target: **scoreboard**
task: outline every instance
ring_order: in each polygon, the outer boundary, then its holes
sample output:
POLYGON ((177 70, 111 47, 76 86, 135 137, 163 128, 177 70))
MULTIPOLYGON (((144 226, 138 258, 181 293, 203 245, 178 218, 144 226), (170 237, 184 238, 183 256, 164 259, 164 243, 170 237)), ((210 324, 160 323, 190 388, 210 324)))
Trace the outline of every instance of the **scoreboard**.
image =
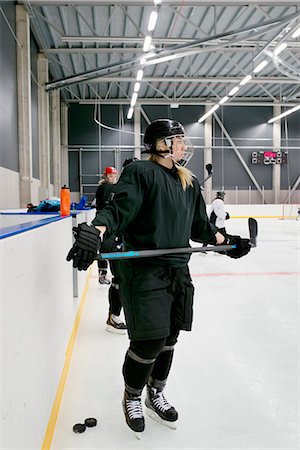
POLYGON ((251 163, 254 164, 263 164, 267 165, 278 164, 286 163, 287 161, 288 151, 259 151, 257 152, 255 151, 251 153, 251 163))

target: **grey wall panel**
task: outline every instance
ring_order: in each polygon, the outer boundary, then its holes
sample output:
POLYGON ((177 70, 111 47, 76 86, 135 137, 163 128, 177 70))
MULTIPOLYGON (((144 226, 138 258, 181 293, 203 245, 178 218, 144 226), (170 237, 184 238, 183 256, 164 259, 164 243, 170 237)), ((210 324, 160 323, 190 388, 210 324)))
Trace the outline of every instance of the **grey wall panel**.
MULTIPOLYGON (((11 170, 19 171, 18 146, 18 132, 17 91, 17 76, 16 53, 16 45, 14 37, 7 24, 2 14, 0 14, 0 166, 4 167, 11 170)), ((1 2, 2 9, 13 31, 15 32, 15 7, 14 3, 8 2, 1 2)))
POLYGON ((127 107, 123 105, 101 105, 101 118, 100 122, 107 126, 113 128, 111 129, 101 128, 101 145, 106 146, 118 146, 122 145, 127 146, 134 146, 133 121, 127 121, 126 117, 127 111, 127 107), (123 123, 122 127, 120 127, 119 123, 123 123))
MULTIPOLYGON (((221 111, 218 110, 218 116, 247 164, 260 185, 268 189, 272 189, 272 168, 268 166, 251 165, 251 154, 258 146, 264 149, 268 149, 272 148, 272 139, 273 131, 272 126, 266 123, 272 113, 272 108, 268 107, 223 107, 221 111)), ((214 119, 214 135, 213 144, 215 148, 213 152, 213 162, 214 168, 213 185, 213 189, 218 189, 222 187, 230 189, 238 185, 240 189, 256 188, 231 146, 229 142, 224 136, 218 123, 214 119)))
POLYGON ((70 191, 76 192, 80 192, 79 177, 79 152, 77 151, 70 151, 68 152, 69 164, 69 185, 70 191))
POLYGON ((38 89, 37 80, 38 76, 37 71, 37 61, 38 47, 35 40, 31 34, 30 43, 31 69, 31 102, 32 138, 32 173, 34 178, 39 179, 39 150, 38 131, 39 127, 38 118, 38 89))
POLYGON ((71 104, 69 109, 68 120, 69 145, 99 145, 99 131, 98 126, 94 120, 94 105, 87 105, 71 104))
MULTIPOLYGON (((284 190, 288 190, 290 186, 292 188, 295 182, 300 174, 300 149, 289 149, 288 158, 288 162, 281 165, 281 184, 280 188, 284 190)), ((300 186, 298 184, 297 190, 300 190, 300 186)))

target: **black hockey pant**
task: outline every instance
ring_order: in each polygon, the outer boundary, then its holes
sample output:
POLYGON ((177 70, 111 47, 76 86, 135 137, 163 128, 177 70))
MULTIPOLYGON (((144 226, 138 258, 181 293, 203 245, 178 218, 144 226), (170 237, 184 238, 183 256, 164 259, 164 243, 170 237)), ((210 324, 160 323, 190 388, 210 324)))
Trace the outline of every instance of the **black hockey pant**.
POLYGON ((118 261, 110 261, 109 263, 111 272, 113 276, 109 290, 108 296, 109 300, 109 313, 114 315, 119 316, 122 308, 120 297, 119 285, 120 281, 119 268, 118 261))
POLYGON ((165 383, 171 368, 175 346, 179 334, 179 330, 175 330, 166 338, 150 340, 145 340, 131 341, 130 346, 126 354, 123 369, 123 375, 125 383, 125 387, 131 394, 140 395, 145 385, 149 380, 151 378, 153 382, 162 382, 157 384, 159 384, 163 386, 165 383))

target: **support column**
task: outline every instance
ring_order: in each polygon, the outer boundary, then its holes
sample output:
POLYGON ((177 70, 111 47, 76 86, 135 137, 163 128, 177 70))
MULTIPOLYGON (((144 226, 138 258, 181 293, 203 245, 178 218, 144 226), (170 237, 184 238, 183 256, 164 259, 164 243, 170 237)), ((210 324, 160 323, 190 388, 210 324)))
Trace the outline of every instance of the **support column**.
POLYGON ((61 175, 62 179, 61 182, 62 186, 65 185, 69 186, 68 165, 68 106, 64 101, 61 106, 61 175))
MULTIPOLYGON (((275 204, 280 203, 280 188, 281 168, 281 164, 274 164, 272 174, 272 180, 273 200, 275 204)), ((273 122, 273 150, 277 152, 281 147, 281 120, 273 122)), ((274 117, 281 113, 281 109, 280 105, 273 104, 273 113, 274 117)))
MULTIPOLYGON (((208 163, 212 164, 212 114, 205 120, 204 131, 205 142, 204 155, 204 179, 207 174, 205 167, 208 163)), ((204 196, 206 203, 211 203, 212 197, 212 177, 204 183, 205 192, 204 190, 204 196)), ((211 105, 206 105, 205 109, 205 113, 211 109, 211 105)))
POLYGON ((20 205, 23 209, 31 200, 32 164, 32 139, 31 116, 31 83, 30 50, 30 32, 29 17, 23 5, 16 5, 16 32, 17 40, 21 44, 17 46, 17 78, 18 100, 18 130, 19 152, 20 197, 20 205))
POLYGON ((50 176, 50 153, 49 130, 49 95, 45 90, 44 85, 49 81, 48 72, 48 59, 45 55, 40 53, 38 56, 37 66, 38 74, 38 108, 39 140, 39 167, 40 177, 39 200, 43 200, 49 198, 50 176))
POLYGON ((134 157, 141 159, 141 115, 140 108, 136 107, 134 110, 134 157))
POLYGON ((61 182, 61 146, 60 123, 60 90, 55 90, 51 92, 50 100, 52 115, 52 121, 51 128, 52 132, 53 170, 53 194, 58 197, 60 196, 61 182))

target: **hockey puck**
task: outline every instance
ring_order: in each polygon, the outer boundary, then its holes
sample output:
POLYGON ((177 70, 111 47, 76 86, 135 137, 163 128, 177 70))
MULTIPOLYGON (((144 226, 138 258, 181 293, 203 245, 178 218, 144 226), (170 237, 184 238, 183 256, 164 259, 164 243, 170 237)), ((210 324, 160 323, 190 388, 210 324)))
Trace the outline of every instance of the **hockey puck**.
POLYGON ((95 427, 97 424, 97 419, 93 418, 86 418, 84 424, 85 422, 86 427, 95 427))
POLYGON ((86 425, 84 424, 78 423, 74 425, 73 428, 74 433, 83 433, 86 429, 86 425))

